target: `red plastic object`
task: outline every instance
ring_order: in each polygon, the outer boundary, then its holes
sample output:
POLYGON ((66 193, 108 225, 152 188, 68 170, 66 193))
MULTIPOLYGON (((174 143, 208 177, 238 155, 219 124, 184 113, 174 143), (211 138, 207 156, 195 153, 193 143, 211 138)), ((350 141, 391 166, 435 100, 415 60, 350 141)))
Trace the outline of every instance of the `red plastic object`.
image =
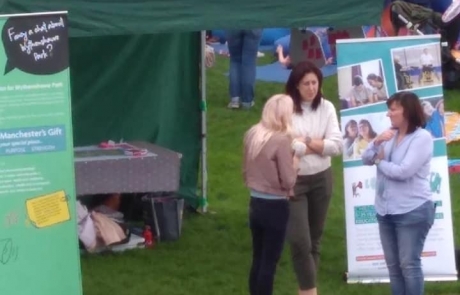
POLYGON ((152 232, 150 226, 146 225, 143 234, 143 236, 145 240, 144 243, 146 248, 153 248, 155 243, 152 232))

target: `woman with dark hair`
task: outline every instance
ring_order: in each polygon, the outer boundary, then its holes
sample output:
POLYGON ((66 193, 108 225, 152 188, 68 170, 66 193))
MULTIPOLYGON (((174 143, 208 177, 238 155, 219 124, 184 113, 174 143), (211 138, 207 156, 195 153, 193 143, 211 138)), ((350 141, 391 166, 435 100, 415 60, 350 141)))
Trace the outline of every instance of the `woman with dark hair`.
POLYGON ((321 90, 323 77, 320 69, 310 62, 301 62, 293 68, 286 85, 286 92, 292 99, 294 103, 293 130, 297 140, 306 144, 297 146, 304 147, 303 151, 295 151, 299 154, 304 154, 299 163, 299 171, 294 189, 294 195, 290 200, 290 213, 287 237, 290 243, 292 259, 299 287, 299 295, 317 295, 316 281, 320 250, 320 243, 332 192, 332 182, 331 157, 341 155, 343 147, 342 137, 334 105, 323 97, 321 90))
POLYGON ((421 257, 426 237, 434 222, 435 208, 428 178, 430 174, 430 164, 433 153, 433 138, 425 128, 425 117, 421 104, 417 95, 411 92, 398 92, 390 97, 387 102, 388 112, 392 127, 378 136, 369 145, 362 157, 364 165, 375 165, 377 169, 377 186, 375 200, 375 208, 379 225, 380 239, 389 273, 392 295, 402 294, 419 295, 424 294, 424 279, 421 263, 421 257))
POLYGON ((360 158, 362 154, 366 149, 369 143, 375 138, 376 138, 377 134, 374 130, 369 121, 365 119, 363 119, 359 121, 358 128, 358 137, 357 137, 353 146, 353 158, 360 158))

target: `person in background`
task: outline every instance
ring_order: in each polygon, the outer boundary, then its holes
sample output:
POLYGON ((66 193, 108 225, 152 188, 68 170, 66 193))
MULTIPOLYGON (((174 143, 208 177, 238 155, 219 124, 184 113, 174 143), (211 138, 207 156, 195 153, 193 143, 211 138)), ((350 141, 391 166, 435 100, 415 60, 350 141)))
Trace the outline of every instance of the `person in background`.
POLYGON ((293 144, 291 124, 293 109, 293 104, 291 98, 285 95, 274 95, 265 104, 260 122, 249 129, 244 138, 244 160, 243 175, 246 186, 250 189, 250 205, 249 222, 252 235, 253 255, 249 281, 250 295, 272 295, 276 267, 283 249, 289 213, 288 197, 296 181, 299 158, 300 154, 295 155, 292 148, 293 144))
POLYGON ((292 69, 292 64, 291 60, 290 55, 286 55, 284 54, 282 45, 278 45, 276 49, 276 53, 278 61, 278 62, 286 68, 288 69, 292 69))
POLYGON ((292 99, 294 103, 293 129, 297 142, 305 143, 294 148, 298 154, 306 154, 300 159, 298 176, 294 189, 294 195, 290 200, 290 215, 287 235, 291 248, 291 254, 299 288, 299 295, 317 295, 317 272, 319 263, 321 239, 325 223, 333 188, 331 165, 331 157, 341 155, 343 148, 343 142, 335 107, 332 103, 324 98, 321 90, 323 79, 321 70, 312 63, 307 61, 296 64, 289 77, 285 88, 287 93, 292 99))
POLYGON ((417 94, 404 91, 393 95, 387 100, 388 112, 392 127, 378 136, 369 145, 362 157, 363 165, 376 165, 377 175, 377 185, 375 203, 381 243, 389 273, 392 295, 424 295, 424 279, 421 262, 422 253, 427 235, 434 222, 435 208, 429 183, 430 165, 433 154, 433 139, 429 132, 424 129, 425 116, 417 94))
POLYGON ((226 31, 226 36, 230 58, 229 83, 230 100, 228 107, 232 109, 237 109, 241 107, 248 109, 254 106, 254 92, 256 76, 256 60, 257 60, 259 44, 261 40, 263 29, 253 29, 251 30, 230 30, 226 31))
POLYGON ((214 66, 215 60, 215 52, 214 48, 209 45, 206 45, 205 50, 205 66, 208 68, 210 68, 214 66))
POLYGON ((206 42, 207 44, 211 44, 218 43, 220 39, 213 37, 212 30, 207 30, 206 33, 206 42))

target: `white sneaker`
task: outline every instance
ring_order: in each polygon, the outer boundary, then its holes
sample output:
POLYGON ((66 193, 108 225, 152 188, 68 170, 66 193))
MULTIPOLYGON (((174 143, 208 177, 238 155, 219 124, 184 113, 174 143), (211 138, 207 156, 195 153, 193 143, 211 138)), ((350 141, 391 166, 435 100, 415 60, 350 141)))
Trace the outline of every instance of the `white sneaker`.
POLYGON ((227 107, 231 109, 238 109, 240 106, 239 98, 232 98, 230 102, 227 107))
POLYGON ((237 102, 230 102, 227 107, 231 109, 238 109, 240 106, 241 105, 237 102))
POLYGON ((243 109, 251 109, 255 104, 254 100, 249 103, 242 103, 242 105, 241 105, 243 109))

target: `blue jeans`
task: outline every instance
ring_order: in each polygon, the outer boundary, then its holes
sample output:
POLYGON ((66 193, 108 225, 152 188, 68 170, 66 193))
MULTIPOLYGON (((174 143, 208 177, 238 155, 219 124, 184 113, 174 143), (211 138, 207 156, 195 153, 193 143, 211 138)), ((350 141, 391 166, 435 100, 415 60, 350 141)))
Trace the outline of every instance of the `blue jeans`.
POLYGON ((428 201, 412 211, 404 214, 386 215, 385 216, 377 215, 381 242, 385 258, 389 273, 392 295, 424 295, 424 279, 421 262, 421 256, 426 238, 429 231, 434 222, 435 208, 433 201, 428 201))
POLYGON ((256 64, 259 45, 262 35, 262 29, 254 29, 252 30, 230 30, 226 32, 226 37, 228 44, 230 57, 229 86, 230 97, 233 99, 239 98, 239 99, 243 106, 250 106, 250 105, 254 98, 254 90, 256 75, 256 64))

